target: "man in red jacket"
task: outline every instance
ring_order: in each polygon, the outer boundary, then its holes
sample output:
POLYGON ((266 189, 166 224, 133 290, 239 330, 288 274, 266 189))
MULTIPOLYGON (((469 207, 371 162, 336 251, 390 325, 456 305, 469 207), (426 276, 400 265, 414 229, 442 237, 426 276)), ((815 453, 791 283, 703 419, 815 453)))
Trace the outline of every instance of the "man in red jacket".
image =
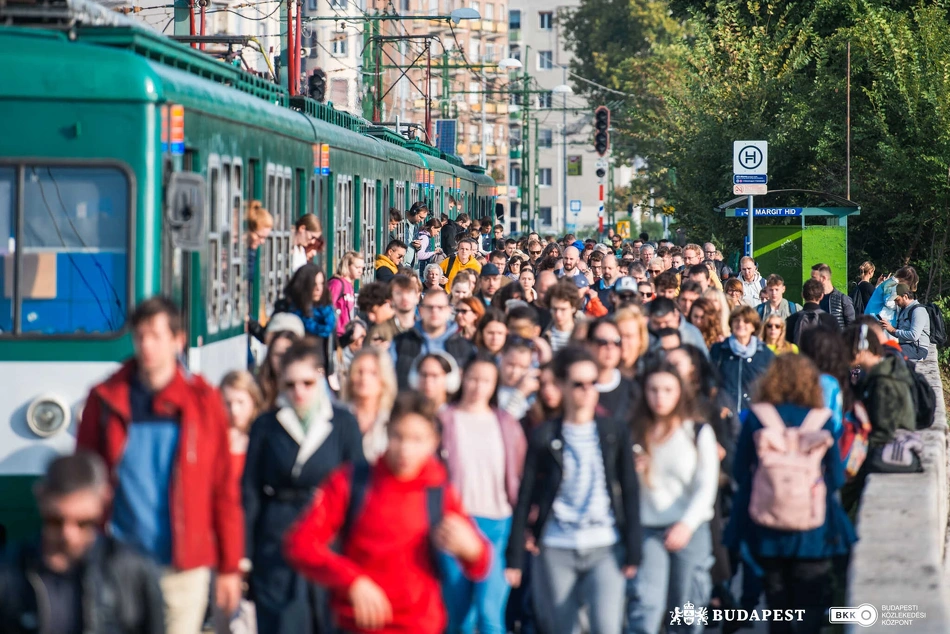
POLYGON ((243 517, 237 481, 231 474, 227 419, 220 394, 199 376, 187 376, 177 361, 185 343, 181 317, 176 304, 164 298, 150 298, 139 305, 130 317, 136 355, 114 375, 90 391, 78 430, 77 447, 100 454, 109 469, 115 489, 109 524, 113 536, 153 558, 162 568, 161 586, 165 601, 167 632, 200 632, 206 609, 211 566, 217 567, 216 596, 218 606, 230 615, 237 607, 241 594, 240 561, 243 556, 243 517))

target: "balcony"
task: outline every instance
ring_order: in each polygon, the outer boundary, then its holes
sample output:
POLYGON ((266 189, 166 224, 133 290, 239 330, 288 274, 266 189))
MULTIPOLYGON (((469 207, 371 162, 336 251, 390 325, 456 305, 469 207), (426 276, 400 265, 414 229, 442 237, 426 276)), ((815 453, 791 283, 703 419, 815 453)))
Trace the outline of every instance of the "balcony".
POLYGON ((522 160, 522 149, 520 144, 518 145, 512 145, 509 151, 509 158, 513 160, 522 160))
MULTIPOLYGON (((519 28, 513 28, 508 31, 509 35, 509 42, 513 44, 520 43, 522 42, 522 30, 519 28)), ((505 28, 507 29, 507 25, 505 28)))
POLYGON ((462 155, 467 155, 469 150, 469 146, 464 143, 458 143, 456 147, 456 154, 461 156, 462 155))
POLYGON ((478 113, 482 112, 482 104, 479 102, 475 102, 477 103, 472 103, 471 106, 470 111, 478 113))
POLYGON ((508 33, 508 24, 505 22, 498 22, 495 29, 497 33, 502 34, 508 33))
POLYGON ((480 154, 481 152, 481 145, 479 144, 472 144, 471 147, 471 154, 473 155, 480 154))
POLYGON ((495 156, 497 153, 497 149, 495 145, 486 145, 485 150, 486 157, 487 156, 495 156))
POLYGON ((489 20, 481 20, 481 30, 487 32, 496 32, 495 23, 489 20))

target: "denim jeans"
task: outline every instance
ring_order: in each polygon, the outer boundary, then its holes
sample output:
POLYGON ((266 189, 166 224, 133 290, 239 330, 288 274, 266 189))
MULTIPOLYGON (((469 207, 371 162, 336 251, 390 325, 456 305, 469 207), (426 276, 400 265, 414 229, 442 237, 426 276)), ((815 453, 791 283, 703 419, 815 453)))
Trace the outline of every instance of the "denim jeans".
POLYGON ((504 577, 505 563, 504 554, 511 527, 511 517, 499 520, 475 517, 474 520, 479 529, 491 543, 493 557, 488 577, 481 582, 473 582, 464 577, 457 560, 442 553, 443 595, 448 615, 449 624, 447 632, 451 634, 473 634, 476 630, 481 634, 505 634, 505 610, 510 589, 504 577))
POLYGON ((683 609, 685 603, 690 601, 697 609, 707 606, 711 595, 712 585, 710 570, 714 561, 710 529, 707 522, 698 527, 685 547, 677 552, 669 552, 663 544, 668 527, 658 528, 642 527, 642 560, 635 577, 628 582, 628 618, 626 634, 654 634, 660 630, 661 624, 667 624, 666 632, 703 632, 703 627, 700 623, 671 625, 671 611, 675 608, 683 609))
POLYGON ((624 577, 621 567, 620 549, 617 545, 581 550, 553 548, 543 548, 538 558, 533 581, 537 607, 548 606, 551 613, 549 634, 573 634, 579 611, 585 604, 589 610, 589 634, 617 634, 622 630, 624 595, 624 577))

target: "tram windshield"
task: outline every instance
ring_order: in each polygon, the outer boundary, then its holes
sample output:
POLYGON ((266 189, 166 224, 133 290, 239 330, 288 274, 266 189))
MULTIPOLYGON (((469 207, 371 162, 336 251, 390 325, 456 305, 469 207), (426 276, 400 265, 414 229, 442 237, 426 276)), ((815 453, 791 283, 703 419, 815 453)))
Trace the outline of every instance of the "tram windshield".
POLYGON ((14 166, 0 166, 0 286, 0 330, 3 334, 42 335, 103 335, 121 330, 125 322, 128 304, 130 185, 127 174, 115 166, 62 166, 23 164, 14 166))

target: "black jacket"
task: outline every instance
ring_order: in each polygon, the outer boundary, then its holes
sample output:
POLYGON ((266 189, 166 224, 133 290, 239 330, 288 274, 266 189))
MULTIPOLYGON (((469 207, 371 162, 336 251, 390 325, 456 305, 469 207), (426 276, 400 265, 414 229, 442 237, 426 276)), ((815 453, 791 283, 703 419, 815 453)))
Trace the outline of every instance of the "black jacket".
POLYGON ((459 236, 463 231, 461 227, 453 220, 449 220, 442 228, 440 237, 441 241, 441 247, 448 258, 456 254, 459 240, 459 236))
MULTIPOLYGON (((562 480, 563 454, 563 419, 559 418, 542 424, 532 435, 528 449, 516 507, 513 511, 511 531, 506 552, 507 567, 522 569, 524 564, 525 540, 529 513, 535 505, 538 509, 537 519, 529 529, 539 544, 562 480)), ((641 559, 641 528, 639 514, 639 488, 633 456, 633 444, 630 437, 629 426, 616 419, 597 416, 595 420, 599 437, 609 495, 621 542, 624 547, 624 565, 638 566, 641 559)))
MULTIPOLYGON (((415 327, 396 336, 392 344, 396 360, 395 367, 399 390, 409 389, 409 373, 416 358, 422 354, 424 346, 424 340, 422 334, 415 327)), ((460 368, 464 367, 467 362, 475 355, 475 346, 457 332, 446 339, 444 346, 445 352, 454 358, 460 368)))
POLYGON ((820 302, 820 307, 832 316, 836 321, 839 327, 843 329, 855 321, 855 310, 851 298, 834 288, 832 292, 824 296, 820 302))
MULTIPOLYGON (((164 605, 158 578, 158 571, 150 561, 109 537, 101 535, 89 552, 81 571, 81 579, 83 632, 90 634, 164 634, 164 605)), ((50 630, 51 610, 59 609, 58 605, 51 605, 40 577, 41 565, 40 554, 37 546, 26 546, 10 550, 0 568, 0 632, 7 634, 58 634, 50 630)))
POLYGON ((801 341, 807 331, 815 327, 827 329, 835 332, 839 330, 839 325, 837 320, 833 316, 821 309, 818 303, 810 302, 812 303, 805 303, 802 310, 790 315, 786 320, 786 340, 801 346, 801 341), (804 319, 807 313, 817 313, 818 325, 804 328, 801 333, 796 333, 799 320, 804 319))
POLYGON ((758 339, 756 350, 752 357, 743 358, 733 352, 728 339, 724 341, 714 344, 710 350, 710 360, 719 373, 721 390, 728 399, 729 406, 736 412, 749 408, 755 382, 769 367, 775 356, 762 341, 758 339))

